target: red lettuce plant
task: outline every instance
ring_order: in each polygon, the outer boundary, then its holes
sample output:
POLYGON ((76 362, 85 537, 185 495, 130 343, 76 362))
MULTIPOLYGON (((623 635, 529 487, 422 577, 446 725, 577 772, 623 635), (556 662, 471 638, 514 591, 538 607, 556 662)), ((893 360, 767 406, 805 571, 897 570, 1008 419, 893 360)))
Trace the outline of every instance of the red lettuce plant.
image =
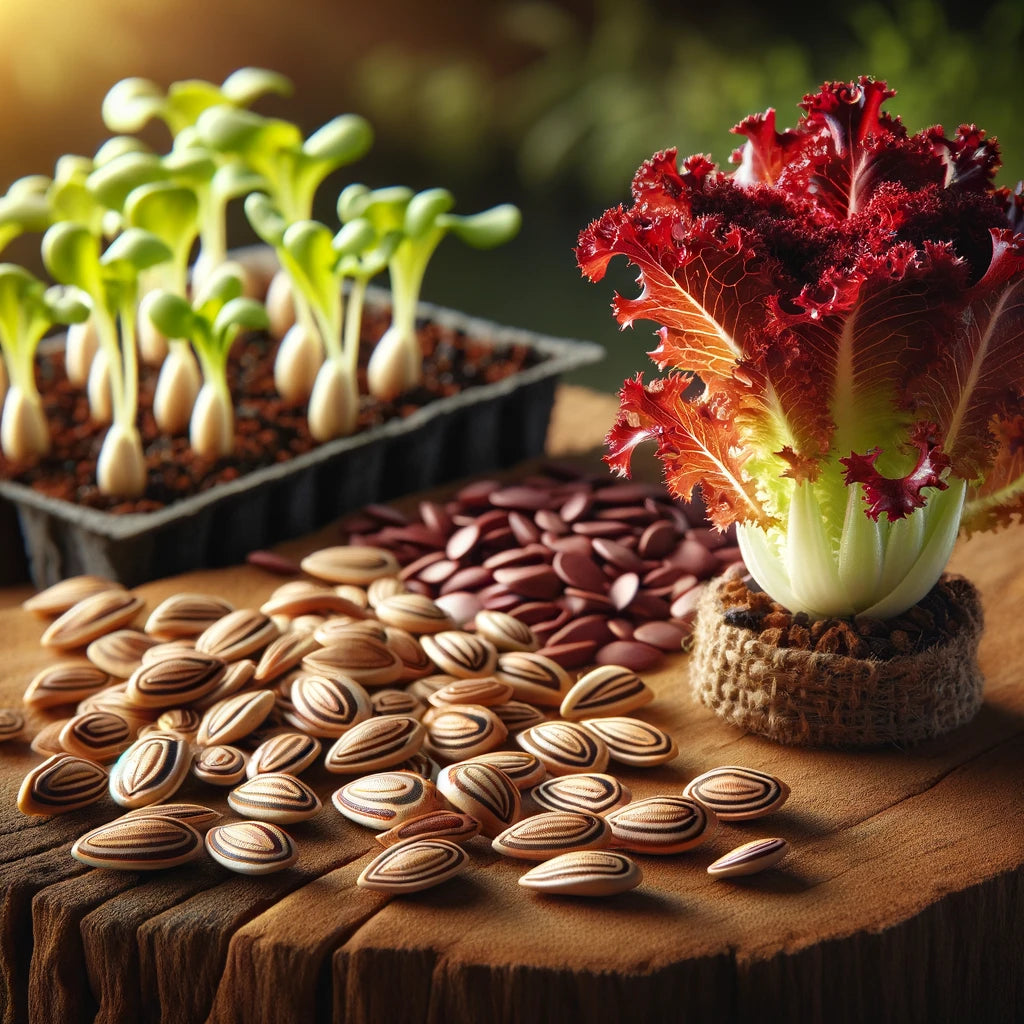
POLYGON ((671 490, 685 500, 699 484, 713 522, 722 529, 734 523, 750 574, 782 605, 817 616, 895 616, 927 594, 942 572, 959 529, 988 529, 1020 517, 1024 503, 1024 195, 993 185, 1000 160, 997 142, 973 125, 962 125, 951 139, 937 126, 912 135, 881 107, 894 91, 864 76, 854 83, 828 83, 804 100, 797 128, 777 131, 774 110, 751 116, 733 129, 747 140, 732 156, 739 168, 727 174, 702 155, 678 164, 673 149, 645 161, 633 181, 633 205, 608 210, 581 233, 576 254, 585 276, 600 281, 612 257, 622 255, 639 270, 637 298, 615 297, 612 310, 623 328, 643 319, 658 322, 660 342, 649 355, 666 375, 645 385, 641 373, 623 384, 619 416, 608 436, 608 464, 626 475, 635 446, 653 440, 671 490))

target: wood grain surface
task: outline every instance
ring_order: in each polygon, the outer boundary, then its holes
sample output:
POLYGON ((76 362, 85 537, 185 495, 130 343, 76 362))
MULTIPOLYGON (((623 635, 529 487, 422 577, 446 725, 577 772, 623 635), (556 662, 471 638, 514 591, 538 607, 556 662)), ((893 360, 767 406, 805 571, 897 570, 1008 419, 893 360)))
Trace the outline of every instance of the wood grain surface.
MULTIPOLYGON (((980 655, 987 682, 984 706, 974 722, 947 737, 910 750, 859 752, 787 749, 724 725, 690 696, 685 654, 645 676, 657 699, 637 714, 673 733, 681 753, 666 767, 620 771, 636 797, 680 792, 688 780, 717 765, 739 764, 776 774, 793 788, 789 803, 768 819, 724 825, 707 845, 679 856, 636 858, 645 876, 638 890, 602 901, 547 896, 522 889, 516 880, 531 865, 498 857, 480 837, 470 842, 471 870, 435 889, 397 899, 354 887, 355 878, 378 849, 371 832, 343 819, 329 804, 339 780, 317 767, 305 775, 326 803, 315 819, 289 828, 301 851, 296 866, 265 878, 236 877, 210 860, 149 874, 85 868, 69 855, 74 839, 120 811, 111 801, 52 819, 24 817, 14 806, 21 778, 39 760, 23 739, 0 745, 0 1017, 4 1022, 153 1021, 352 1022, 731 1021, 1021 1021, 1024 1009, 1024 537, 1013 531, 976 537, 957 548, 951 568, 970 577, 982 592, 987 624, 980 655), (762 835, 787 838, 793 851, 780 867, 748 879, 712 880, 705 867, 733 847, 762 835)), ((44 623, 18 608, 28 588, 0 590, 0 706, 17 706, 28 679, 56 658, 37 645, 44 623)), ((205 591, 225 596, 239 607, 257 607, 281 579, 247 566, 194 573, 137 587, 149 610, 177 590, 205 591)), ((611 418, 614 400, 573 389, 559 393, 550 450, 593 447, 611 418)), ((223 793, 190 778, 177 796, 227 810, 223 793)), ((333 527, 278 549, 295 556, 339 539, 333 527)), ((56 714, 32 713, 29 735, 56 714)))

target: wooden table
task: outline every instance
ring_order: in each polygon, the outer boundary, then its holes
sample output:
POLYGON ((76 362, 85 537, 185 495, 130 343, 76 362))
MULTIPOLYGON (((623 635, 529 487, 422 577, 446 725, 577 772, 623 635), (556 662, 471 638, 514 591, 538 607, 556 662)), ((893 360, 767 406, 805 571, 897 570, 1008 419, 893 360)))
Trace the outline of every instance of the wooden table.
MULTIPOLYGON (((690 777, 719 764, 740 764, 772 772, 790 783, 793 795, 782 811, 763 821, 723 827, 707 845, 682 856, 637 858, 645 874, 641 888, 613 899, 588 901, 538 896, 516 885, 525 865, 496 856, 482 838, 471 842, 473 871, 434 890, 395 900, 354 887, 354 879, 377 848, 371 834, 326 808, 313 822, 291 828, 302 852, 295 868, 259 880, 234 876, 211 861, 148 875, 87 869, 68 854, 74 838, 117 812, 110 802, 54 819, 24 818, 13 806, 21 777, 38 759, 21 740, 0 747, 1 1009, 4 1021, 339 1021, 354 1022, 645 1021, 1020 1021, 1024 1014, 1024 535, 1006 531, 960 544, 951 568, 970 576, 982 591, 988 621, 980 657, 987 679, 985 705, 973 723, 946 738, 908 751, 891 749, 865 753, 785 749, 723 724, 689 696, 685 655, 646 677, 658 694, 644 716, 672 731, 679 743, 679 758, 661 770, 621 772, 637 797, 679 791, 690 777), (786 837, 793 851, 780 868, 745 880, 712 881, 705 866, 734 845, 764 834, 786 837)), ((0 705, 17 704, 26 681, 53 658, 36 644, 43 625, 16 607, 28 589, 0 591, 0 705)), ((223 594, 240 606, 259 604, 279 580, 245 567, 198 573, 137 588, 150 607, 174 591, 197 588, 223 594)), ((560 394, 552 437, 555 448, 593 445, 611 418, 614 400, 570 389, 560 394)), ((295 555, 337 538, 330 529, 281 549, 295 555)), ((190 780, 179 797, 209 802, 211 790, 190 780)), ((314 772, 311 779, 324 796, 338 786, 338 778, 314 772)))

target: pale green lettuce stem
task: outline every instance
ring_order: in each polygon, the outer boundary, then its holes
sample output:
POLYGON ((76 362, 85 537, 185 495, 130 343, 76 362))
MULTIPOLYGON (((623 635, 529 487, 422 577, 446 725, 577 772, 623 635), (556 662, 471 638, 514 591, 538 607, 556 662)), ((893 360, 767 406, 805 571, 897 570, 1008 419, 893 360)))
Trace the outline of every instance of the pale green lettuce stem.
POLYGON ((920 601, 935 585, 945 568, 957 536, 966 492, 966 482, 953 478, 945 491, 931 491, 925 506, 892 523, 882 514, 876 523, 865 515, 860 485, 849 488, 843 526, 837 538, 832 537, 814 484, 795 485, 787 529, 773 528, 767 531, 752 525, 739 525, 736 536, 748 570, 765 592, 792 612, 805 612, 813 618, 864 616, 885 619, 898 615, 920 601))

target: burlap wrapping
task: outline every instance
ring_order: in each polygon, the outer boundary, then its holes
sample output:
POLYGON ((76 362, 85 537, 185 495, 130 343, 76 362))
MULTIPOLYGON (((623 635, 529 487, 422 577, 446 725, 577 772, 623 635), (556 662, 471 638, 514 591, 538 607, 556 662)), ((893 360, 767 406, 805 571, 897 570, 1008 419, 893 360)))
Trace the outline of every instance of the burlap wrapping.
POLYGON ((962 605, 964 625, 953 636, 916 654, 879 660, 773 646, 762 641, 753 630, 725 624, 719 591, 726 581, 714 581, 698 604, 690 683, 701 701, 730 723, 785 744, 858 747, 888 744, 906 745, 939 736, 972 719, 982 702, 983 679, 976 658, 984 621, 977 591, 965 578, 947 577, 957 600, 962 605))

